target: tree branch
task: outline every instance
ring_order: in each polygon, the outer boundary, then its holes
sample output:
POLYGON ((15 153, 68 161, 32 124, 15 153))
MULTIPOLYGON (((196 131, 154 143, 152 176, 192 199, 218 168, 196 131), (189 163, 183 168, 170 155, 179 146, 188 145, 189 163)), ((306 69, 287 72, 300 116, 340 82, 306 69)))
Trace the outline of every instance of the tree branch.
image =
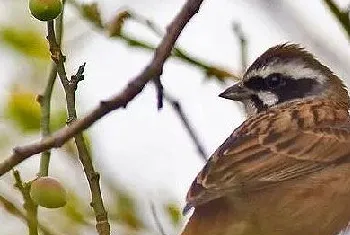
POLYGON ((180 120, 187 131, 194 144, 196 147, 200 157, 204 162, 207 162, 207 157, 208 157, 204 147, 200 141, 194 129, 185 113, 183 112, 182 107, 179 101, 170 96, 169 94, 165 93, 164 96, 165 100, 169 103, 170 103, 175 112, 180 120))
POLYGON ((38 225, 37 214, 38 212, 37 207, 31 198, 30 193, 30 183, 23 183, 19 171, 16 170, 12 172, 15 179, 15 184, 14 186, 19 190, 22 195, 24 203, 23 206, 26 211, 27 225, 28 225, 29 235, 38 235, 38 225))
MULTIPOLYGON (((51 102, 51 98, 53 90, 57 75, 57 68, 56 63, 52 62, 50 66, 50 72, 48 78, 47 84, 44 93, 38 97, 38 101, 40 105, 41 109, 41 120, 40 118, 41 134, 42 138, 50 135, 50 124, 51 102)), ((40 169, 38 175, 39 176, 47 176, 48 174, 51 151, 45 151, 41 153, 40 165, 40 169)), ((57 45, 61 46, 62 37, 63 31, 63 17, 64 13, 65 1, 63 1, 63 7, 62 12, 55 21, 56 23, 57 45)))
MULTIPOLYGON (((163 37, 163 31, 154 23, 138 14, 134 12, 126 11, 120 12, 111 23, 107 25, 103 25, 100 19, 98 20, 96 19, 99 12, 95 12, 92 17, 86 17, 86 13, 85 9, 89 7, 94 8, 95 11, 98 11, 97 7, 97 3, 87 4, 80 4, 75 1, 77 0, 69 0, 68 2, 75 7, 78 11, 84 18, 95 26, 95 28, 104 33, 107 32, 111 38, 120 40, 125 42, 131 47, 139 48, 151 51, 153 51, 157 48, 155 46, 148 42, 132 36, 124 31, 123 28, 124 22, 128 19, 132 19, 139 23, 144 25, 154 32, 159 36, 163 37)), ((216 78, 220 82, 225 82, 225 80, 230 79, 237 81, 239 80, 239 77, 227 70, 218 66, 209 63, 196 57, 191 55, 185 50, 179 47, 175 46, 170 56, 178 59, 201 70, 205 73, 207 78, 216 78)))
POLYGON ((150 205, 151 212, 154 219, 154 221, 161 235, 168 235, 165 232, 165 231, 157 214, 157 212, 155 206, 153 202, 151 202, 150 205))
POLYGON ((243 74, 245 71, 247 67, 247 54, 248 56, 247 49, 247 38, 245 34, 244 34, 240 24, 238 23, 233 23, 233 30, 236 36, 239 41, 240 48, 241 66, 241 73, 243 74))
POLYGON ((94 109, 87 115, 83 118, 74 122, 68 127, 63 128, 52 135, 32 144, 16 147, 14 148, 11 156, 10 156, 0 164, 0 176, 11 170, 16 165, 35 154, 38 154, 51 148, 60 147, 68 140, 78 133, 88 128, 98 120, 110 112, 117 109, 124 107, 139 94, 150 80, 162 74, 163 66, 166 60, 170 55, 173 47, 182 30, 188 22, 198 11, 203 0, 188 0, 170 25, 168 26, 167 31, 161 42, 155 51, 153 58, 149 64, 144 69, 141 73, 131 80, 127 86, 118 94, 111 98, 105 101, 101 101, 99 106, 94 109))
MULTIPOLYGON (((83 166, 86 177, 88 181, 91 193, 91 202, 90 204, 94 211, 96 222, 96 229, 100 235, 110 235, 110 225, 108 221, 108 216, 103 203, 99 179, 100 179, 99 174, 95 170, 92 163, 92 159, 85 142, 82 131, 74 136, 76 146, 77 146, 79 158, 83 166)), ((85 64, 80 66, 76 74, 72 76, 70 80, 68 80, 64 64, 65 58, 56 40, 54 25, 52 22, 48 22, 48 38, 53 60, 54 60, 57 66, 57 70, 66 95, 66 103, 68 115, 67 124, 70 125, 76 121, 77 117, 75 102, 76 98, 75 93, 79 82, 84 79, 84 70, 85 64)))
MULTIPOLYGON (((0 195, 0 204, 2 204, 3 208, 9 213, 27 222, 28 223, 30 223, 30 219, 18 208, 17 208, 15 204, 11 202, 4 197, 0 195)), ((56 235, 50 229, 39 223, 38 222, 38 226, 41 231, 46 235, 56 235)))

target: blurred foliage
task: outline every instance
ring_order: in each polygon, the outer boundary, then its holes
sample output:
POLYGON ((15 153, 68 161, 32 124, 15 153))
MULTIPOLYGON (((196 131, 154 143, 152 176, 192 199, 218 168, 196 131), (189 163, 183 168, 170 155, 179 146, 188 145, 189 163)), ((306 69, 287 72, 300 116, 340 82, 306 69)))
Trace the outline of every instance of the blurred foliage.
POLYGON ((103 28, 103 24, 102 23, 100 11, 99 11, 97 3, 92 3, 90 4, 82 4, 82 12, 84 17, 89 21, 93 23, 99 28, 103 28))
MULTIPOLYGON (((117 13, 112 21, 108 24, 103 23, 97 1, 89 4, 80 4, 74 0, 67 0, 79 10, 76 14, 80 14, 84 20, 90 22, 100 33, 106 33, 110 38, 125 41, 127 46, 145 49, 151 52, 155 49, 155 45, 142 39, 142 35, 132 36, 125 31, 125 23, 129 20, 139 23, 160 37, 162 36, 163 30, 159 28, 152 22, 135 12, 125 10, 117 13)), ((16 25, 0 25, 0 42, 30 60, 37 59, 49 62, 50 57, 47 42, 44 35, 35 27, 29 25, 30 14, 27 10, 28 15, 22 17, 28 21, 25 27, 16 25)), ((133 234, 147 228, 146 219, 142 217, 137 205, 138 198, 125 190, 110 188, 103 191, 106 204, 111 206, 106 206, 112 223, 125 226, 129 230, 124 234, 133 234)), ((40 107, 34 92, 13 90, 9 94, 5 103, 5 117, 14 123, 16 127, 26 134, 38 134, 40 127, 40 107)), ((72 224, 68 231, 80 231, 77 225, 94 230, 92 209, 87 206, 89 202, 75 191, 71 191, 68 195, 67 205, 63 208, 58 210, 57 216, 69 220, 72 224)), ((238 78, 230 71, 211 64, 204 60, 195 57, 180 47, 176 47, 172 52, 172 56, 184 62, 201 70, 207 78, 214 78, 220 82, 224 82, 229 78, 238 78)), ((183 219, 180 208, 175 202, 168 202, 163 205, 164 213, 169 219, 173 226, 180 226, 183 219)), ((50 128, 54 132, 66 125, 66 110, 62 108, 51 112, 50 128)), ((4 197, 0 195, 0 207, 4 208, 8 213, 18 217, 23 216, 18 208, 4 197)), ((66 143, 59 151, 64 151, 66 156, 76 158, 77 154, 76 147, 73 140, 66 143)), ((349 29, 349 19, 344 12, 334 6, 330 5, 332 11, 345 26, 349 29)), ((41 82, 45 80, 47 71, 39 70, 34 77, 41 82)), ((62 219, 49 221, 54 228, 62 225, 62 219)), ((85 134, 85 139, 90 151, 93 144, 90 136, 85 134)), ((75 164, 73 171, 82 171, 80 164, 75 164)), ((102 184, 112 184, 108 179, 101 177, 102 184)), ((31 63, 33 71, 37 70, 38 63, 31 63)), ((13 20, 22 14, 15 6, 19 12, 13 15, 13 20)), ((32 85, 41 90, 38 80, 32 85)), ((29 74, 21 73, 20 79, 29 74)), ((334 2, 329 0, 323 0, 328 4, 334 2)), ((8 1, 7 6, 12 3, 20 1, 8 1)), ((27 7, 26 4, 19 3, 21 7, 27 7)), ((44 212, 38 216, 45 216, 44 212)), ((80 234, 75 232, 69 234, 80 234)), ((73 175, 76 173, 68 172, 73 175)), ((68 22, 67 26, 72 23, 68 22)))
POLYGON ((109 24, 108 33, 109 31, 109 36, 112 37, 120 36, 121 35, 121 31, 126 20, 130 18, 131 16, 131 14, 127 11, 122 11, 114 17, 113 21, 109 24))
POLYGON ((179 206, 174 203, 168 203, 170 204, 166 204, 164 209, 170 218, 173 225, 176 226, 180 224, 182 217, 181 208, 180 210, 179 206))
MULTIPOLYGON (((128 46, 147 50, 154 51, 156 46, 147 41, 143 40, 141 36, 135 37, 132 36, 124 30, 124 25, 127 20, 132 20, 144 26, 161 38, 163 35, 163 30, 158 27, 155 23, 134 12, 126 10, 117 13, 111 22, 104 25, 101 20, 101 15, 99 7, 96 2, 89 4, 80 4, 74 0, 68 1, 76 8, 77 8, 82 16, 96 27, 100 32, 107 32, 110 38, 118 39, 126 42, 128 46)), ((210 64, 206 61, 189 54, 187 51, 175 45, 171 56, 185 62, 186 64, 197 68, 203 71, 207 79, 213 78, 222 83, 229 79, 236 81, 239 80, 237 75, 222 67, 210 64)))
POLYGON ((50 128, 52 132, 54 132, 66 126, 66 116, 67 118, 66 110, 62 110, 64 109, 56 111, 51 115, 50 124, 50 128))
POLYGON ((138 215, 135 203, 135 199, 130 195, 126 192, 120 192, 116 195, 115 199, 116 207, 115 214, 116 212, 116 219, 122 223, 123 224, 127 225, 130 229, 134 230, 138 230, 144 227, 143 223, 141 221, 138 217, 138 215))
POLYGON ((5 117, 13 121, 20 130, 26 133, 29 132, 39 131, 40 127, 40 106, 36 99, 36 95, 29 92, 25 92, 13 91, 9 95, 5 111, 5 117))
POLYGON ((41 33, 32 29, 22 29, 14 27, 8 26, 4 26, 0 28, 0 40, 13 49, 18 52, 25 56, 48 60, 50 58, 47 43, 45 39, 41 33))
MULTIPOLYGON (((23 91, 12 91, 8 97, 8 98, 5 110, 5 117, 10 120, 14 122, 17 127, 22 131, 27 133, 32 132, 38 132, 40 129, 40 105, 37 101, 37 95, 31 92, 23 91)), ((50 126, 52 128, 52 132, 62 128, 66 125, 66 110, 57 110, 52 113, 51 121, 50 126)))
POLYGON ((88 224, 85 214, 86 216, 86 207, 84 206, 85 202, 77 195, 73 192, 69 192, 67 196, 67 203, 65 207, 63 209, 64 214, 73 221, 78 224, 86 225, 88 224))
POLYGON ((15 216, 20 216, 21 214, 19 209, 15 207, 16 206, 5 198, 5 197, 0 195, 0 207, 4 208, 7 212, 14 215, 15 216))

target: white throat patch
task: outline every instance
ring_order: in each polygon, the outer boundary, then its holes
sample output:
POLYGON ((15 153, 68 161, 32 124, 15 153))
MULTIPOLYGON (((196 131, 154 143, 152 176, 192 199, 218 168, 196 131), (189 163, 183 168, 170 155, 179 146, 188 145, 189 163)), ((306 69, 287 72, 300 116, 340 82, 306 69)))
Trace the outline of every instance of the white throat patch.
POLYGON ((271 106, 275 105, 276 103, 277 105, 278 99, 277 95, 271 92, 263 91, 262 91, 257 94, 257 95, 259 98, 263 103, 264 104, 270 107, 271 106))

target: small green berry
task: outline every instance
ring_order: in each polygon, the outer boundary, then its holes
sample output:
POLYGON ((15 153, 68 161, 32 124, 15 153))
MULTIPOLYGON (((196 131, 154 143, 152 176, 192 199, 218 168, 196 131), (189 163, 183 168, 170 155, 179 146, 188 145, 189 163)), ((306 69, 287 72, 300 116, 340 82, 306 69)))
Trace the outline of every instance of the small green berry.
POLYGON ((40 206, 48 208, 57 208, 65 206, 67 200, 66 199, 66 191, 59 181, 53 178, 49 177, 40 177, 32 182, 30 191, 30 195, 33 201, 40 206))
POLYGON ((54 19, 61 13, 62 9, 62 4, 61 0, 29 0, 29 8, 32 15, 37 19, 41 21, 49 21, 54 19))

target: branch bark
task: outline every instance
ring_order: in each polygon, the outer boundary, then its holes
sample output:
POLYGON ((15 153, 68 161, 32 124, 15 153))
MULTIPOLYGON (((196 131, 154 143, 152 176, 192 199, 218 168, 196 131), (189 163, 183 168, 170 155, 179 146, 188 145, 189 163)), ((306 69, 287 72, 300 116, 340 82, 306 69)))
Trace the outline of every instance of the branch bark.
MULTIPOLYGON (((99 181, 99 173, 95 171, 90 153, 88 149, 82 132, 78 132, 74 137, 75 142, 78 152, 79 159, 83 166, 86 177, 88 181, 91 193, 91 202, 90 204, 94 211, 96 222, 96 229, 99 235, 110 235, 110 226, 107 213, 105 209, 101 193, 101 189, 99 181)), ((80 66, 76 74, 72 76, 70 80, 68 80, 64 64, 65 58, 56 39, 55 31, 53 21, 47 22, 48 28, 48 35, 47 37, 49 42, 52 58, 57 66, 57 72, 64 89, 66 98, 67 114, 68 112, 67 124, 70 125, 74 123, 77 118, 76 105, 75 103, 76 97, 75 93, 79 82, 84 79, 84 72, 85 64, 80 66)))
POLYGON ((77 134, 88 128, 98 120, 110 112, 117 109, 126 107, 130 101, 134 99, 143 89, 148 82, 154 78, 162 75, 164 63, 171 54, 172 49, 174 46, 183 29, 192 17, 198 12, 203 0, 188 0, 184 5, 181 10, 167 28, 166 33, 161 42, 155 51, 151 62, 146 66, 142 72, 130 81, 123 91, 111 98, 105 101, 101 101, 99 106, 94 109, 87 115, 85 117, 74 122, 70 125, 35 143, 22 146, 15 147, 11 156, 1 163, 0 164, 0 176, 11 170, 15 166, 31 156, 53 148, 61 147, 64 143, 77 134))
MULTIPOLYGON (((123 25, 126 20, 133 20, 145 26, 162 38, 164 34, 163 30, 153 22, 134 12, 127 10, 128 11, 123 11, 116 15, 115 19, 111 22, 106 25, 102 24, 100 20, 96 20, 94 17, 90 18, 84 17, 84 7, 91 4, 81 4, 74 0, 67 1, 75 8, 76 8, 83 18, 87 21, 94 25, 97 30, 105 35, 109 35, 109 37, 113 39, 117 39, 123 41, 129 45, 127 46, 143 49, 149 51, 153 51, 157 48, 153 44, 149 42, 133 36, 123 30, 123 25)), ((239 81, 239 76, 222 67, 211 64, 190 54, 185 50, 177 46, 175 46, 171 55, 172 57, 180 60, 189 65, 191 65, 203 71, 207 78, 214 78, 218 81, 222 83, 230 79, 235 81, 239 81)), ((96 3, 92 3, 91 5, 97 6, 96 3)))
POLYGON ((178 117, 181 121, 184 127, 187 131, 193 143, 196 147, 198 152, 201 159, 204 163, 208 160, 207 158, 208 156, 203 145, 200 140, 194 128, 191 124, 187 116, 183 110, 181 105, 179 101, 170 96, 169 94, 165 93, 164 96, 165 100, 171 105, 178 117))
MULTIPOLYGON (((46 87, 44 93, 38 97, 38 101, 40 105, 41 109, 41 115, 40 126, 42 138, 44 138, 50 135, 50 125, 51 103, 51 98, 53 90, 57 75, 57 68, 56 63, 52 62, 50 66, 50 72, 48 78, 46 87)), ((46 176, 48 175, 51 152, 49 151, 45 151, 41 153, 40 168, 37 176, 46 176)), ((65 1, 63 1, 63 7, 62 12, 55 21, 56 23, 56 28, 57 42, 58 46, 62 46, 61 45, 63 30, 63 18, 65 6, 65 1)))
POLYGON ((26 211, 27 225, 28 225, 29 235, 38 235, 38 227, 37 212, 38 214, 37 206, 33 201, 31 198, 30 193, 30 183, 23 183, 19 171, 16 170, 12 172, 15 179, 15 185, 14 185, 20 192, 23 198, 24 203, 23 206, 26 211))
MULTIPOLYGON (((28 223, 31 223, 31 219, 18 208, 17 209, 16 205, 4 197, 5 196, 0 195, 0 206, 2 206, 6 211, 14 216, 15 216, 28 223)), ((58 235, 51 230, 45 226, 39 223, 38 222, 38 226, 42 233, 46 235, 58 235)))

